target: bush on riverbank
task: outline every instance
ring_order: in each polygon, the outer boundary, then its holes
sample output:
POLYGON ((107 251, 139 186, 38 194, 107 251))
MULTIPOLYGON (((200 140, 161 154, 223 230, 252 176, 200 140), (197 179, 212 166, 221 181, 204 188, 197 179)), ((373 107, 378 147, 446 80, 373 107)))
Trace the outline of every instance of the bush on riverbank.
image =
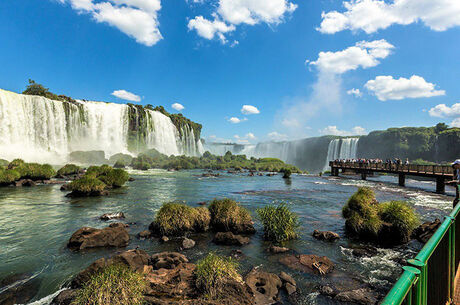
POLYGON ((68 190, 72 191, 73 195, 81 194, 82 195, 98 195, 103 193, 107 186, 100 180, 94 177, 86 175, 82 177, 71 182, 68 186, 68 190))
POLYGON ((345 225, 346 229, 350 234, 365 240, 369 240, 375 242, 385 245, 394 245, 403 243, 408 241, 413 230, 418 225, 418 217, 414 209, 404 202, 398 201, 393 201, 381 204, 376 200, 374 191, 366 187, 362 187, 354 194, 350 198, 342 210, 343 217, 346 219, 345 225))
POLYGON ((142 275, 141 274, 131 270, 126 265, 116 265, 118 264, 106 267, 101 271, 91 276, 90 278, 79 291, 72 305, 104 305, 108 304, 115 305, 139 305, 144 303, 144 297, 143 293, 147 285, 142 275))
POLYGON ((67 164, 65 165, 57 171, 57 175, 58 177, 62 177, 70 175, 74 175, 79 173, 81 169, 80 167, 74 164, 67 164))
POLYGON ((253 221, 249 211, 241 206, 235 201, 231 199, 226 198, 224 199, 214 199, 211 203, 209 207, 209 211, 211 216, 211 225, 214 231, 222 232, 231 231, 236 234, 241 233, 254 233, 253 221))
POLYGON ((195 208, 179 203, 165 203, 156 214, 155 219, 151 224, 150 229, 154 235, 179 236, 187 232, 202 232, 208 230, 210 222, 210 215, 208 209, 203 207, 195 208))
POLYGON ((231 258, 223 257, 211 252, 204 258, 197 262, 195 271, 196 283, 197 288, 203 293, 204 293, 206 298, 211 299, 218 299, 226 297, 223 293, 225 285, 230 281, 242 282, 242 278, 238 272, 238 263, 231 258))
POLYGON ((281 205, 275 206, 270 205, 263 208, 257 210, 257 213, 264 227, 264 239, 277 242, 281 242, 289 240, 296 239, 298 236, 297 229, 298 231, 299 223, 298 216, 293 212, 284 204, 279 204, 281 205))
POLYGON ((20 176, 19 172, 13 169, 0 169, 0 185, 3 186, 9 185, 16 181, 20 179, 20 176))

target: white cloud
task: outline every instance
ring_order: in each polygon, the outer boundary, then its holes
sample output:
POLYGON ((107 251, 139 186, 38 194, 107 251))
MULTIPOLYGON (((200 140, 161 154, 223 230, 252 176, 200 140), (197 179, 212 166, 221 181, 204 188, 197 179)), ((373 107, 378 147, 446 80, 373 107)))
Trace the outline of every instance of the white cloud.
POLYGON ((261 23, 265 23, 270 25, 282 23, 286 15, 295 11, 297 5, 285 0, 220 0, 216 10, 212 15, 213 19, 212 21, 201 16, 197 16, 189 21, 188 26, 190 30, 195 29, 200 37, 210 40, 216 36, 222 41, 227 41, 224 34, 235 30, 235 25, 243 24, 254 25, 261 23))
POLYGON ((351 131, 340 130, 335 126, 327 126, 326 128, 319 130, 320 134, 327 135, 344 136, 348 136, 363 135, 367 134, 366 130, 362 127, 361 126, 357 126, 353 127, 351 131))
POLYGON ((345 30, 362 30, 369 34, 388 27, 394 24, 407 25, 420 21, 433 30, 438 31, 444 31, 452 27, 460 25, 460 1, 456 0, 395 0, 391 1, 375 0, 352 0, 348 1, 343 1, 344 12, 331 11, 326 13, 322 13, 322 21, 320 27, 316 29, 323 33, 331 34, 345 30))
POLYGON ((391 100, 399 100, 407 98, 414 98, 429 97, 445 95, 445 90, 435 90, 435 84, 427 82, 421 77, 413 74, 409 79, 401 77, 399 79, 395 79, 391 76, 377 76, 374 80, 370 80, 364 85, 367 89, 377 96, 378 99, 382 101, 391 100))
POLYGON ((255 140, 256 138, 256 136, 252 133, 250 132, 246 134, 246 138, 250 140, 255 140))
POLYGON ((460 118, 457 118, 453 120, 450 124, 451 127, 460 127, 460 118))
POLYGON ((116 90, 112 92, 111 95, 115 96, 121 99, 135 102, 139 102, 141 101, 141 97, 133 93, 129 92, 125 90, 116 90))
POLYGON ((394 46, 383 39, 382 40, 366 41, 362 41, 355 44, 356 45, 340 51, 334 52, 320 52, 317 60, 308 64, 317 66, 320 71, 337 74, 341 74, 351 70, 355 70, 359 68, 368 68, 376 66, 381 62, 377 59, 383 59, 390 55, 394 46))
POLYGON ((172 108, 178 111, 180 111, 186 108, 181 104, 179 103, 173 103, 171 106, 172 108))
POLYGON ((257 138, 253 133, 249 132, 244 136, 235 135, 233 136, 237 141, 237 143, 242 144, 248 144, 257 139, 257 138))
POLYGON ((219 20, 217 16, 215 16, 215 20, 211 21, 207 19, 202 16, 196 16, 195 18, 190 20, 188 24, 188 29, 197 31, 198 35, 211 41, 216 35, 223 44, 227 42, 226 38, 224 34, 235 30, 235 26, 231 25, 227 25, 226 23, 219 20))
POLYGON ((254 114, 258 114, 261 112, 255 106, 249 105, 243 105, 242 110, 241 108, 241 113, 242 113, 246 115, 254 114))
POLYGON ((246 118, 241 119, 237 117, 230 117, 232 118, 228 119, 228 121, 234 124, 237 124, 247 120, 246 118))
POLYGON ((103 2, 97 2, 94 0, 59 0, 63 3, 69 1, 73 9, 89 14, 93 17, 95 21, 102 23, 106 23, 117 28, 122 32, 133 38, 139 43, 149 46, 154 45, 163 38, 159 30, 158 13, 161 8, 161 0, 110 0, 103 2))
POLYGON ((285 134, 284 134, 278 132, 274 131, 269 133, 268 132, 268 137, 272 140, 285 140, 289 137, 285 134))
POLYGON ((452 117, 460 117, 460 103, 455 103, 450 107, 444 104, 439 104, 428 111, 430 116, 435 117, 443 118, 452 117))
POLYGON ((354 95, 356 97, 362 97, 362 92, 358 89, 353 88, 347 91, 348 96, 349 95, 354 95))

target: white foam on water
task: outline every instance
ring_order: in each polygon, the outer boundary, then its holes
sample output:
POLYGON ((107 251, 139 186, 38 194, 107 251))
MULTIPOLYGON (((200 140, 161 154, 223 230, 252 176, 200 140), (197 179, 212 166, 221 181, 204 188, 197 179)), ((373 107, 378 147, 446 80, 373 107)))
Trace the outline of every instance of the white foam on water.
MULTIPOLYGON (((62 291, 67 290, 67 288, 62 288, 64 289, 61 289, 52 294, 45 297, 41 299, 27 304, 28 305, 46 305, 50 304, 55 297, 59 295, 62 291)), ((21 304, 17 304, 15 305, 19 305, 21 304)))

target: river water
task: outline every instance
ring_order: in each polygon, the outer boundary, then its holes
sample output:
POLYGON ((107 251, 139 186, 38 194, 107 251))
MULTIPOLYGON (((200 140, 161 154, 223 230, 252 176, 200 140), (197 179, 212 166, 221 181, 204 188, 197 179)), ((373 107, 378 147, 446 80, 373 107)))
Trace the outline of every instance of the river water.
MULTIPOLYGON (((136 179, 107 197, 75 199, 67 198, 58 185, 49 185, 30 188, 0 188, 0 280, 18 275, 19 280, 11 285, 25 284, 33 297, 32 304, 48 304, 54 294, 77 273, 98 258, 112 255, 120 249, 98 249, 76 253, 67 249, 66 244, 72 233, 83 226, 102 228, 108 225, 97 218, 104 213, 123 211, 126 216, 125 222, 130 224, 131 240, 128 249, 139 247, 151 254, 167 250, 176 250, 180 242, 161 244, 156 240, 138 240, 136 234, 146 229, 163 203, 174 201, 182 201, 192 206, 198 206, 198 202, 227 197, 235 199, 251 211, 254 218, 256 209, 267 204, 285 202, 299 215, 301 226, 299 239, 285 245, 300 254, 314 254, 329 257, 336 265, 335 272, 326 276, 311 275, 289 270, 278 263, 279 256, 267 254, 266 249, 269 244, 263 241, 261 224, 256 220, 257 233, 251 239, 251 243, 241 248, 245 256, 241 261, 242 274, 256 265, 269 272, 286 271, 294 276, 301 291, 300 304, 335 304, 332 300, 318 295, 315 291, 318 285, 332 283, 339 286, 345 282, 368 283, 387 289, 396 281, 401 272, 400 258, 410 257, 422 247, 415 241, 395 249, 379 249, 377 257, 356 259, 350 254, 351 248, 360 245, 345 237, 341 208, 350 196, 362 185, 374 187, 378 201, 395 200, 407 200, 421 215, 422 220, 430 220, 447 215, 451 211, 452 189, 448 196, 434 194, 435 184, 430 181, 406 180, 407 189, 396 186, 397 178, 385 176, 371 178, 367 181, 358 180, 353 177, 342 178, 293 175, 290 180, 283 180, 280 175, 271 177, 263 176, 250 177, 245 174, 232 175, 224 173, 218 178, 200 178, 201 171, 168 172, 160 170, 150 170, 145 172, 132 171, 131 175, 136 179), (338 242, 328 243, 316 240, 310 235, 314 229, 335 231, 343 237, 338 242)), ((192 237, 197 240, 197 245, 184 253, 193 263, 211 250, 224 255, 230 255, 232 247, 215 246, 211 241, 213 235, 204 234, 192 237)), ((0 293, 7 288, 0 286, 0 293)))

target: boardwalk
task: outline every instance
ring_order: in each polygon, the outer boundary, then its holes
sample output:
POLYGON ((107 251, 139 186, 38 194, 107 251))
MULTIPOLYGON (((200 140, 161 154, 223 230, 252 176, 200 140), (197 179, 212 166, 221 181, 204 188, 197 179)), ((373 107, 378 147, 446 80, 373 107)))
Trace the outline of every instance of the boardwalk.
POLYGON ((365 180, 367 176, 376 172, 380 172, 394 174, 399 176, 399 185, 404 186, 405 184, 405 178, 407 175, 416 176, 427 177, 436 179, 436 192, 441 194, 445 192, 445 180, 453 180, 453 170, 451 166, 439 165, 413 165, 378 163, 363 163, 351 162, 332 161, 330 162, 331 174, 338 177, 340 170, 345 171, 352 171, 358 174, 361 174, 362 179, 365 180))

